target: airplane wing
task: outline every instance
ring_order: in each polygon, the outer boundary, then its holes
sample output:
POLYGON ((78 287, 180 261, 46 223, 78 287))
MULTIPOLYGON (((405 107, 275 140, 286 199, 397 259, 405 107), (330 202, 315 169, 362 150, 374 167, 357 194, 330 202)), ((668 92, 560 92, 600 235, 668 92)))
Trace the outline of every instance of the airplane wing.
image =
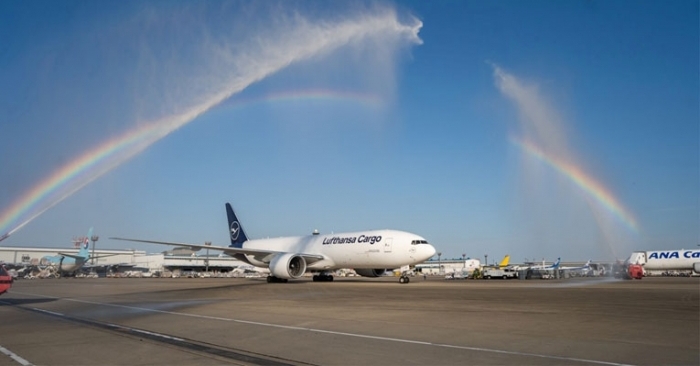
MULTIPOLYGON (((145 243, 174 246, 187 247, 194 249, 192 250, 206 249, 222 251, 227 254, 238 254, 253 255, 256 259, 266 263, 270 262, 275 254, 285 253, 286 252, 257 249, 226 247, 211 245, 192 244, 172 242, 157 241, 125 238, 115 237, 111 237, 110 239, 145 243)), ((309 263, 313 263, 324 259, 323 255, 304 253, 295 253, 305 258, 304 259, 309 263)))
POLYGON ((85 260, 86 258, 82 256, 77 255, 69 253, 62 253, 60 252, 56 254, 66 257, 68 257, 76 259, 85 260))
POLYGON ((121 268, 132 268, 137 266, 137 264, 122 262, 123 263, 111 264, 86 264, 81 268, 88 269, 103 269, 116 267, 121 268))
MULTIPOLYGON (((86 258, 82 256, 69 253, 64 253, 60 252, 56 254, 67 257, 70 257, 76 259, 86 259, 86 258)), ((91 256, 87 259, 95 259, 113 256, 119 255, 121 254, 105 254, 103 255, 95 256, 91 256)))
POLYGON ((96 259, 108 257, 120 255, 122 255, 117 253, 118 254, 106 254, 94 256, 90 256, 90 259, 96 259))

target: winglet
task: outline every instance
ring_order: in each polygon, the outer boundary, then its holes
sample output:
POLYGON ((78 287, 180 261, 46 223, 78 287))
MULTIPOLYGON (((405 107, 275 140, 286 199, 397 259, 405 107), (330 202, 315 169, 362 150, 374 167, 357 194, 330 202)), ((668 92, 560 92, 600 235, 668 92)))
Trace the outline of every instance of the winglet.
POLYGON ((226 208, 228 220, 229 233, 231 239, 231 243, 230 247, 242 248, 242 244, 248 240, 244 230, 242 226, 238 220, 234 212, 230 203, 226 203, 226 208))

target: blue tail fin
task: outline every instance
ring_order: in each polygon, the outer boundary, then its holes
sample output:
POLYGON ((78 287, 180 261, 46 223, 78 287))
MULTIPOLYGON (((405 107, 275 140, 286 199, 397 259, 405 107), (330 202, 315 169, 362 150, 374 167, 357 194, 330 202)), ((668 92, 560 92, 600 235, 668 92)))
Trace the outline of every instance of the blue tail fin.
POLYGON ((89 242, 91 239, 93 233, 93 229, 92 226, 89 230, 87 235, 82 241, 78 255, 87 259, 90 257, 89 248, 89 242))
POLYGON ((558 268, 560 264, 560 258, 558 258, 556 262, 553 264, 551 268, 555 269, 559 269, 558 268))
POLYGON ((241 248, 243 243, 247 241, 248 239, 244 231, 242 226, 239 222, 234 212, 230 203, 226 203, 226 208, 228 220, 231 243, 230 247, 241 248))

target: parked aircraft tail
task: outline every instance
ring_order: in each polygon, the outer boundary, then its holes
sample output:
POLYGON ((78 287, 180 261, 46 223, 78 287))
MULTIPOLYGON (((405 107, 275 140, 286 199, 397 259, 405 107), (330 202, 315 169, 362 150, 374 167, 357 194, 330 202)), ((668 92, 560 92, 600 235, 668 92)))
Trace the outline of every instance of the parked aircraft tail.
POLYGON ((85 237, 81 243, 80 248, 78 254, 79 257, 84 257, 82 258, 87 259, 90 257, 89 246, 89 241, 90 241, 93 234, 93 227, 91 227, 88 232, 87 236, 85 237))
POLYGON ((560 258, 557 258, 557 261, 550 267, 553 269, 558 269, 560 265, 560 258))
POLYGON ((238 220, 234 212, 230 203, 226 203, 226 208, 227 214, 230 233, 231 243, 230 247, 242 248, 242 244, 248 240, 242 226, 238 220))
POLYGON ((508 266, 510 258, 510 256, 509 255, 505 255, 505 256, 501 262, 499 263, 499 267, 502 268, 508 266))

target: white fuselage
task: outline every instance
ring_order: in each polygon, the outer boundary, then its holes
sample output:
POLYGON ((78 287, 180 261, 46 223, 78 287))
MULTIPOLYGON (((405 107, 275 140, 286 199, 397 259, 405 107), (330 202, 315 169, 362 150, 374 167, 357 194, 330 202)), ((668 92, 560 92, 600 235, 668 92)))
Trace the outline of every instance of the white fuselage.
MULTIPOLYGON (((265 239, 249 240, 243 244, 243 248, 250 249, 260 249, 291 253, 311 253, 320 255, 324 258, 308 264, 307 270, 318 271, 345 268, 370 269, 391 269, 422 262, 435 255, 435 248, 422 237, 408 232, 393 230, 373 230, 346 233, 265 239)), ((251 255, 246 255, 247 259, 256 266, 266 267, 269 265, 251 255)))
POLYGON ((700 250, 670 250, 666 251, 649 251, 633 252, 627 260, 628 264, 637 264, 642 265, 645 270, 693 270, 695 265, 700 263, 700 250))
POLYGON ((529 266, 529 269, 538 270, 554 270, 559 269, 559 261, 556 262, 550 265, 546 265, 543 261, 543 264, 541 265, 535 265, 529 266))

